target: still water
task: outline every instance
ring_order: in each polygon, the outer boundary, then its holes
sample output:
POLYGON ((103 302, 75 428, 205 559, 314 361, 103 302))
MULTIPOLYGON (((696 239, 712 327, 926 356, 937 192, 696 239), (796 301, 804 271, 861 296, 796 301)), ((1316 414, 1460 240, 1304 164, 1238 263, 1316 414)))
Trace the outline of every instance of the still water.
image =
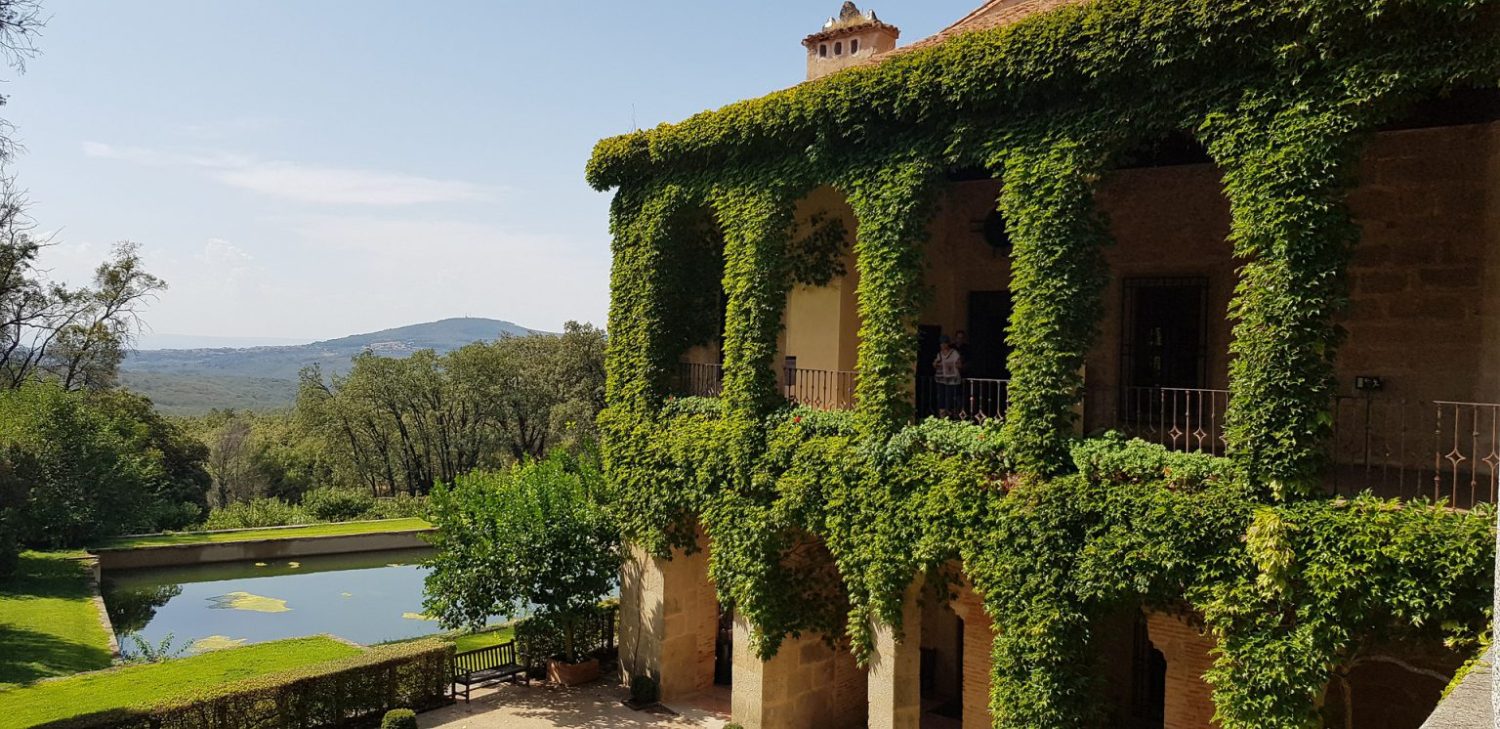
POLYGON ((102 585, 105 602, 125 654, 136 652, 135 642, 125 637, 131 633, 156 646, 169 637, 172 650, 185 649, 189 653, 226 646, 327 633, 363 644, 417 637, 442 631, 438 624, 422 616, 423 582, 428 569, 420 564, 432 551, 424 549, 304 557, 292 561, 240 562, 106 572, 102 585))

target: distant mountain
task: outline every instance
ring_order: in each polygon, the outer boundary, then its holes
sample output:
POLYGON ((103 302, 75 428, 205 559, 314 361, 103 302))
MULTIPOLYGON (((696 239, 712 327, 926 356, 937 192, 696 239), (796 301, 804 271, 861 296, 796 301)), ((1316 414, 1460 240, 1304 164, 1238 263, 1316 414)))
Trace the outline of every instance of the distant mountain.
POLYGON ((207 336, 146 332, 140 336, 137 347, 142 350, 191 349, 247 348, 265 346, 290 346, 308 344, 311 338, 236 337, 228 336, 207 336))
POLYGON ((508 321, 478 318, 454 318, 300 345, 143 350, 131 353, 121 366, 122 385, 149 397, 165 412, 176 414, 200 414, 215 408, 271 409, 289 406, 295 399, 298 371, 315 363, 331 374, 347 372, 353 357, 366 350, 383 356, 404 357, 425 348, 444 353, 474 342, 537 332, 508 321))

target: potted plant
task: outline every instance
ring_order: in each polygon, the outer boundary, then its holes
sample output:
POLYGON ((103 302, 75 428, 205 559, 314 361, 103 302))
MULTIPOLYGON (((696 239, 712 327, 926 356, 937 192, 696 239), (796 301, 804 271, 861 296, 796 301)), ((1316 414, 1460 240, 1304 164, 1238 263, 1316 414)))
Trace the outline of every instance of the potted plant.
POLYGON ((494 616, 516 616, 530 610, 531 616, 518 627, 518 640, 530 661, 546 662, 548 679, 569 686, 598 679, 601 670, 584 638, 596 630, 600 601, 614 590, 622 560, 619 532, 602 499, 602 479, 594 463, 558 453, 545 460, 522 463, 504 472, 481 472, 458 478, 451 487, 436 487, 431 498, 436 551, 426 585, 426 609, 449 627, 476 627, 494 616))

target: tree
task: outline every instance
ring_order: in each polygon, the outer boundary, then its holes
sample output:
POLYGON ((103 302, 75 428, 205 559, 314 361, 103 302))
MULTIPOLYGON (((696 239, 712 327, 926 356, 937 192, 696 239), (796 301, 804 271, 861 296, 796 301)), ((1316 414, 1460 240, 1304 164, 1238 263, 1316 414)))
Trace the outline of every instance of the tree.
POLYGON ((32 381, 14 390, 0 392, 0 482, 4 505, 23 544, 47 547, 80 546, 97 539, 128 532, 182 527, 198 519, 209 479, 201 464, 205 449, 179 428, 159 416, 145 399, 124 392, 91 393, 65 390, 58 382, 32 381))
POLYGON ((434 483, 447 482, 477 468, 493 467, 528 458, 540 458, 559 445, 570 447, 593 439, 594 419, 603 405, 605 335, 597 328, 570 322, 561 336, 539 334, 471 344, 441 356, 425 350, 403 360, 364 353, 356 357, 348 375, 327 378, 315 367, 302 373, 296 420, 310 433, 320 433, 343 481, 362 484, 374 494, 403 490, 413 495, 426 493, 434 483))
POLYGON ((439 486, 432 494, 433 522, 438 527, 432 571, 426 579, 426 610, 448 627, 480 627, 492 616, 515 616, 530 608, 537 619, 559 627, 564 660, 577 663, 579 656, 576 633, 614 588, 623 559, 619 531, 599 498, 602 478, 595 465, 557 454, 547 460, 521 462, 507 471, 478 473, 458 478, 451 487, 439 486))

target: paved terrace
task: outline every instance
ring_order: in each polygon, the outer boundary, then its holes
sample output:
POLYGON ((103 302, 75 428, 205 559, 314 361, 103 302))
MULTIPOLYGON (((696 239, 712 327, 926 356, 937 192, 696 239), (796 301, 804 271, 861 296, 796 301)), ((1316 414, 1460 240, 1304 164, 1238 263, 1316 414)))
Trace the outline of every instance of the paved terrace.
POLYGON ((707 693, 683 702, 675 702, 666 710, 636 712, 620 702, 628 689, 607 681, 601 681, 587 686, 572 688, 539 685, 523 686, 504 684, 494 689, 475 689, 473 702, 457 704, 419 715, 419 726, 424 729, 440 727, 447 729, 638 729, 721 729, 729 719, 729 694, 727 689, 707 693))

